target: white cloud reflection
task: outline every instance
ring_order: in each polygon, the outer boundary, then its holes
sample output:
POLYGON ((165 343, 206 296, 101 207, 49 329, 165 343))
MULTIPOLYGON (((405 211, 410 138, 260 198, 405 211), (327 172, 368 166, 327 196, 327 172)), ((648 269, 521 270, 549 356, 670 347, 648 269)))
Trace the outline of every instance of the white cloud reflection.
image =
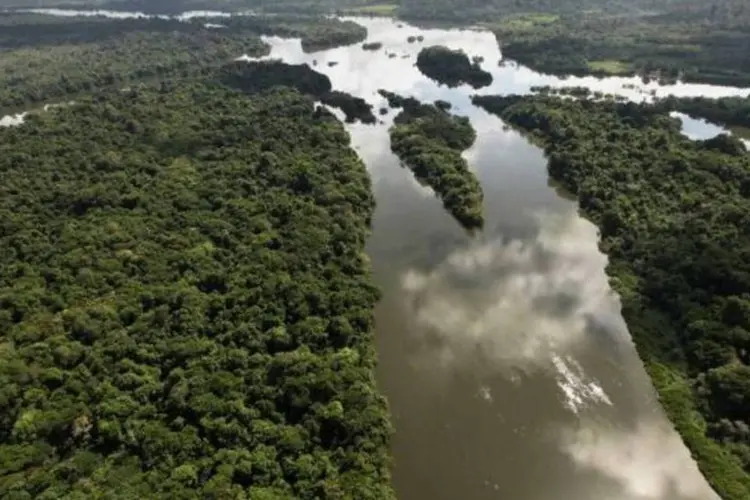
POLYGON ((576 430, 562 430, 561 435, 561 448, 580 467, 598 472, 616 482, 622 489, 622 493, 606 498, 609 500, 718 500, 718 496, 710 489, 697 471, 697 467, 671 426, 663 419, 650 419, 638 423, 635 429, 614 429, 591 423, 576 430))
POLYGON ((593 318, 617 314, 617 303, 609 288, 604 271, 606 257, 597 250, 596 227, 572 213, 564 216, 547 215, 539 218, 540 228, 534 241, 523 240, 475 242, 451 255, 439 266, 427 273, 412 268, 404 274, 402 284, 408 295, 413 316, 420 327, 418 331, 429 337, 424 344, 425 355, 444 366, 474 363, 479 356, 497 367, 520 369, 554 368, 554 355, 571 352, 586 339, 587 328, 593 318))

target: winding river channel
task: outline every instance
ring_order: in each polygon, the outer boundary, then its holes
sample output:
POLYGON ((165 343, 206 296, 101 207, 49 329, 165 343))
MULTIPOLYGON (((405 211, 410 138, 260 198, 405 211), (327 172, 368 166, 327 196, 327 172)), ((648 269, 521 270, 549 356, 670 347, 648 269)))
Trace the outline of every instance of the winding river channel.
MULTIPOLYGON (((470 237, 445 210, 429 189, 421 186, 390 151, 388 130, 396 111, 390 110, 378 125, 347 124, 354 146, 370 170, 378 205, 368 249, 383 298, 376 311, 380 385, 389 400, 395 431, 393 443, 395 489, 402 500, 708 500, 718 498, 703 480, 689 454, 663 414, 622 319, 617 296, 610 290, 604 270, 607 259, 598 249, 596 228, 578 215, 575 200, 549 181, 543 152, 470 102, 471 87, 444 88, 423 77, 413 63, 423 45, 442 44, 484 58, 483 67, 494 75, 494 83, 479 93, 525 93, 537 85, 580 85, 641 100, 655 94, 719 96, 750 93, 746 90, 702 85, 645 85, 637 78, 555 78, 504 62, 492 33, 469 30, 420 29, 390 19, 353 19, 369 28, 368 41, 384 43, 380 51, 364 51, 361 44, 305 55, 298 40, 265 37, 273 49, 269 57, 292 63, 306 62, 331 78, 334 88, 362 97, 378 108, 388 105, 376 92, 381 88, 427 101, 442 99, 452 103, 454 113, 469 116, 479 138, 465 156, 481 181, 485 197, 485 230, 470 237), (409 35, 424 35, 422 43, 406 43, 409 35)), ((697 120, 685 119, 685 132, 694 137, 710 136, 718 131, 697 120)))

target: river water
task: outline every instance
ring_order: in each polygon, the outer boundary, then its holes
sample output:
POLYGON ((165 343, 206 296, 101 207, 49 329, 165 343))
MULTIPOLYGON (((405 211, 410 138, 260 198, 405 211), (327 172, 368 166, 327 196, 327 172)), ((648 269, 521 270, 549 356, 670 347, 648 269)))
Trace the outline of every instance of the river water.
MULTIPOLYGON (((609 288, 604 268, 608 259, 597 250, 597 229, 578 215, 575 200, 549 181, 543 153, 497 119, 470 104, 473 89, 440 87, 422 76, 414 66, 417 52, 426 44, 442 44, 484 58, 483 67, 494 75, 494 83, 480 93, 522 93, 537 85, 581 85, 642 100, 650 95, 746 95, 749 91, 703 85, 644 85, 636 78, 554 78, 511 64, 503 64, 496 40, 489 32, 420 29, 386 19, 354 19, 369 29, 369 41, 384 43, 381 51, 362 51, 360 44, 312 54, 303 54, 299 40, 266 37, 273 49, 269 57, 292 63, 308 63, 331 78, 334 88, 360 96, 378 108, 388 105, 376 92, 381 88, 428 101, 442 99, 453 103, 453 112, 470 117, 479 138, 465 156, 482 183, 485 199, 485 230, 470 237, 443 208, 429 188, 421 186, 390 151, 388 129, 396 112, 391 110, 379 125, 347 124, 354 146, 370 170, 378 206, 368 249, 383 298, 376 311, 380 385, 389 400, 395 431, 393 442, 395 490, 402 500, 706 500, 718 498, 708 487, 662 411, 620 315, 618 298, 609 288), (424 42, 408 44, 409 35, 424 35, 424 42)), ((706 124, 686 118, 686 133, 699 137, 712 133, 706 124)))

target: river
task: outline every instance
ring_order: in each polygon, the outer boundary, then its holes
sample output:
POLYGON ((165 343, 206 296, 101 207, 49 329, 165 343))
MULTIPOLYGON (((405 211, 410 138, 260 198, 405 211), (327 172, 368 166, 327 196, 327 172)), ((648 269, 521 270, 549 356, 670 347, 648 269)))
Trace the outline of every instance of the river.
MULTIPOLYGON (((480 93, 522 93, 537 85, 580 85, 641 100, 651 95, 746 95, 748 90, 701 85, 645 85, 635 78, 555 78, 512 64, 497 65, 501 57, 495 37, 483 31, 420 29, 386 19, 353 19, 369 28, 368 41, 384 43, 380 51, 364 51, 360 44, 312 54, 303 54, 299 40, 265 37, 272 47, 270 57, 293 63, 307 62, 330 77, 335 88, 365 98, 377 109, 388 104, 376 93, 381 88, 429 101, 440 99, 453 103, 453 112, 470 117, 479 138, 465 156, 481 181, 485 197, 485 230, 471 237, 450 216, 428 188, 421 186, 390 151, 388 133, 395 112, 391 110, 378 125, 347 124, 354 145, 371 173, 377 206, 368 250, 383 298, 376 310, 380 386, 389 399, 393 422, 394 487, 401 500, 708 500, 718 498, 707 485, 661 409, 620 314, 619 298, 610 290, 604 270, 607 259, 598 249, 596 228, 578 215, 575 200, 549 181, 543 153, 500 121, 471 104, 472 88, 443 88, 422 76, 414 66, 417 53, 424 45, 441 44, 484 58, 483 67, 494 75, 494 83, 480 93), (409 35, 424 35, 423 43, 406 43, 409 35)), ((686 133, 698 137, 712 133, 701 121, 685 119, 686 133)))

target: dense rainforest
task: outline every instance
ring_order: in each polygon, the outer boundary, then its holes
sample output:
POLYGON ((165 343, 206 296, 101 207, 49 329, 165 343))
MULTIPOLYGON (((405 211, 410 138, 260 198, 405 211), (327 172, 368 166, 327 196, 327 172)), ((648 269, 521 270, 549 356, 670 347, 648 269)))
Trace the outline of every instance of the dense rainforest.
POLYGON ((405 98, 381 89, 380 93, 388 100, 391 107, 404 108, 395 118, 394 124, 390 130, 391 149, 407 167, 411 169, 417 179, 431 187, 442 200, 447 210, 465 227, 469 229, 480 228, 484 222, 482 212, 483 193, 479 182, 461 154, 473 144, 476 138, 476 134, 468 119, 449 114, 443 106, 421 103, 413 98, 405 98))
POLYGON ((614 288, 621 296, 623 315, 666 410, 693 453, 703 473, 724 500, 745 500, 750 497, 750 156, 741 141, 725 134, 703 141, 693 141, 682 135, 680 120, 671 117, 661 105, 625 103, 609 99, 571 99, 542 94, 533 96, 476 96, 473 102, 523 131, 546 148, 551 176, 577 195, 582 212, 600 227, 601 248, 609 257, 608 273, 614 288))
POLYGON ((259 56, 268 53, 268 48, 258 37, 262 34, 275 34, 302 38, 303 49, 314 50, 359 42, 367 37, 366 29, 356 23, 315 17, 293 16, 262 16, 222 20, 225 28, 213 29, 205 27, 206 20, 195 19, 191 22, 160 19, 141 19, 117 20, 98 18, 64 18, 24 14, 0 14, 0 114, 39 103, 44 103, 111 87, 124 87, 140 82, 190 77, 215 68, 242 55, 259 56))
POLYGON ((375 123, 376 119, 372 110, 372 106, 363 99, 340 91, 332 90, 331 80, 325 75, 315 71, 305 64, 295 65, 286 64, 280 61, 272 60, 270 61, 255 61, 251 62, 239 61, 225 65, 219 71, 219 79, 227 85, 251 93, 261 92, 279 86, 291 87, 304 94, 311 96, 332 107, 338 108, 345 114, 347 122, 359 121, 370 124, 375 123))
POLYGON ((140 88, 79 99, 76 105, 30 116, 22 127, 0 128, 0 347, 0 498, 74 498, 335 498, 390 499, 388 440, 390 432, 385 403, 374 386, 373 307, 379 293, 371 284, 364 246, 374 206, 369 177, 338 120, 309 97, 280 87, 241 92, 210 80, 184 81, 165 88, 140 88))
POLYGON ((476 89, 490 85, 492 81, 492 75, 482 69, 478 63, 470 61, 468 56, 463 50, 453 50, 444 46, 435 45, 423 48, 418 55, 416 64, 418 68, 425 76, 449 87, 456 87, 466 83, 476 89))

